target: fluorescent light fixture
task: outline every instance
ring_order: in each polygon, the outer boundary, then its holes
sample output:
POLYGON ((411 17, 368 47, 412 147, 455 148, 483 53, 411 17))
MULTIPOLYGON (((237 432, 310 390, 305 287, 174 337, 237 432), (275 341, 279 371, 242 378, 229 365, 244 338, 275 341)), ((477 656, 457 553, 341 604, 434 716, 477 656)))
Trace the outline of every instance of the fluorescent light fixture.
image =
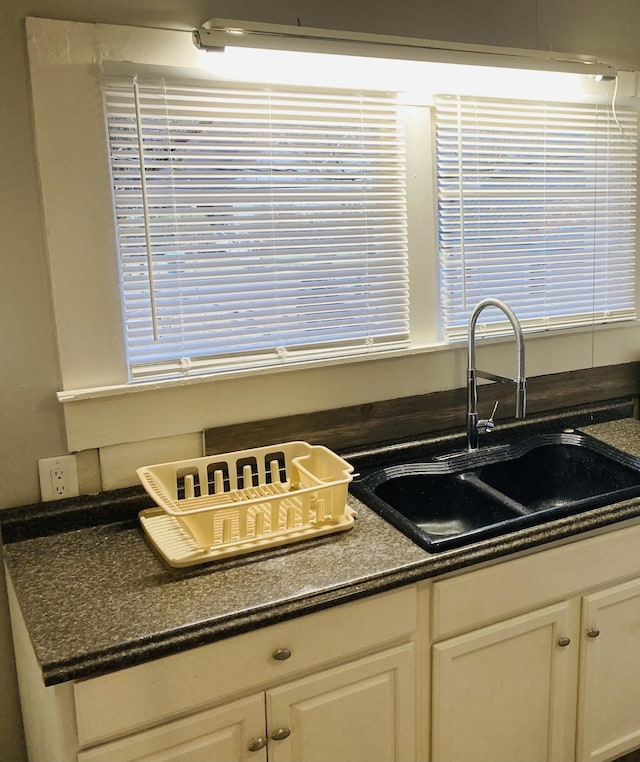
POLYGON ((518 98, 526 91, 528 99, 555 100, 567 100, 590 95, 598 85, 593 78, 572 73, 451 64, 395 59, 262 49, 227 46, 223 55, 213 55, 203 50, 199 51, 200 67, 215 79, 230 82, 259 82, 269 85, 384 91, 397 92, 399 104, 429 105, 434 95, 442 92, 490 97, 518 98))
POLYGON ((616 77, 615 67, 590 57, 544 51, 484 46, 474 46, 408 37, 359 33, 223 19, 212 19, 192 33, 195 46, 204 50, 223 50, 228 46, 261 48, 375 57, 501 67, 578 73, 616 77))

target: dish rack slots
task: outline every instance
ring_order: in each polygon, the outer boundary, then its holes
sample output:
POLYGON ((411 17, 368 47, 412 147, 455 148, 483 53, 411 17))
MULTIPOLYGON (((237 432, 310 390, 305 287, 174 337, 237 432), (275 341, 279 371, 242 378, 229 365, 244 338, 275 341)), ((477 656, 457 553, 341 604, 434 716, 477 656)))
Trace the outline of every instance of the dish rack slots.
POLYGON ((353 526, 355 513, 345 504, 353 467, 326 447, 297 441, 212 456, 142 467, 137 472, 142 484, 161 510, 153 509, 140 512, 140 520, 149 539, 171 565, 182 566, 240 554, 346 530, 353 526))

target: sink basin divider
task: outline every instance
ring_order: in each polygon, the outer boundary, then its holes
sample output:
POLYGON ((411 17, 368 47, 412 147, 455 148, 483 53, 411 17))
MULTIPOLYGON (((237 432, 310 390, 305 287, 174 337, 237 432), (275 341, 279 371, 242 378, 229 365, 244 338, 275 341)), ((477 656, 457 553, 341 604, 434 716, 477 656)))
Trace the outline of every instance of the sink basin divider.
POLYGON ((529 515, 537 512, 527 507, 486 483, 474 472, 465 472, 458 475, 458 478, 473 486, 479 492, 500 503, 517 514, 523 516, 529 515))

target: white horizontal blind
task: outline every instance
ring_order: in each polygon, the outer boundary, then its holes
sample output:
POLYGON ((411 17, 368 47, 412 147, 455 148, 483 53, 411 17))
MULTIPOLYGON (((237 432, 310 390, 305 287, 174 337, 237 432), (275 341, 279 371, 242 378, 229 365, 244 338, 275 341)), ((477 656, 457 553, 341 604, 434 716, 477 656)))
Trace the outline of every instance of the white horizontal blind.
POLYGON ((120 257, 123 309, 131 379, 157 378, 281 364, 293 360, 348 355, 378 348, 404 346, 408 340, 408 302, 404 139, 393 96, 218 86, 106 79, 104 85, 120 257))
MULTIPOLYGON (((526 329, 536 330, 624 320, 635 317, 634 286, 636 231, 637 114, 633 108, 618 108, 615 114, 605 105, 511 101, 450 96, 436 98, 436 137, 442 318, 446 340, 464 337, 470 313, 479 300, 492 296, 508 302, 526 329)), ((505 325, 489 323, 479 328, 494 333, 505 325)), ((486 313, 490 320, 502 317, 497 311, 486 313)))

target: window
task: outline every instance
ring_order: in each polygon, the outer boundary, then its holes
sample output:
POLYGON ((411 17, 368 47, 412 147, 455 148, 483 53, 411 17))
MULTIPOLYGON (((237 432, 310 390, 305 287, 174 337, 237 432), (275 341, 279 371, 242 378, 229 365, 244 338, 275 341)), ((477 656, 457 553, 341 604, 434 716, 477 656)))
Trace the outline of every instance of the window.
MULTIPOLYGON (((138 80, 107 79, 105 93, 118 238, 124 322, 130 380, 153 379, 241 368, 252 368, 408 346, 410 338, 404 133, 396 95, 322 90, 138 80)), ((435 98, 441 320, 445 342, 464 337, 471 309, 489 295, 509 302, 527 331, 626 320, 635 317, 636 114, 632 108, 613 109, 602 104, 537 102, 442 95, 435 98)), ((429 151, 427 134, 420 150, 429 151)))
POLYGON ((395 97, 389 95, 193 84, 133 80, 107 80, 105 94, 119 249, 123 310, 130 378, 165 377, 239 367, 252 368, 306 358, 352 354, 375 348, 406 346, 409 338, 404 143, 395 97))
POLYGON ((446 339, 455 339, 465 335, 470 312, 481 299, 493 296, 509 302, 524 327, 532 330, 626 320, 635 317, 635 287, 634 283, 636 224, 637 120, 635 109, 576 103, 545 103, 442 96, 436 99, 436 125, 442 317, 446 339))

